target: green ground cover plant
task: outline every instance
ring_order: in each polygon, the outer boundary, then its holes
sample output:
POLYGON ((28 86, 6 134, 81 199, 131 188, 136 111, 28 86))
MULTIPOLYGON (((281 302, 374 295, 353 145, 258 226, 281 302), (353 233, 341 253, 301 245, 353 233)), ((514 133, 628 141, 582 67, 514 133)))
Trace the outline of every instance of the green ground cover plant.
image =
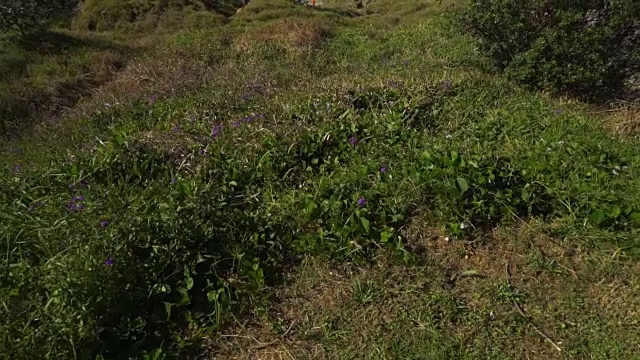
MULTIPOLYGON (((124 46, 122 66, 81 96, 53 121, 30 120, 32 127, 6 127, 0 163, 0 359, 414 358, 419 359, 479 358, 629 359, 637 354, 638 300, 638 229, 640 218, 637 137, 612 134, 588 104, 525 90, 505 76, 485 72, 490 61, 476 50, 474 39, 460 30, 458 19, 468 2, 374 1, 359 9, 350 1, 336 1, 314 10, 285 0, 254 0, 231 18, 145 32, 133 25, 50 30, 71 39, 108 39, 106 47, 124 46)), ((36 79, 50 87, 56 77, 34 77, 33 68, 95 51, 78 45, 56 55, 46 53, 22 73, 12 72, 25 88, 36 79)), ((12 40, 14 57, 29 54, 12 40)), ((204 11, 191 8, 174 10, 181 14, 204 11)), ((64 64, 71 73, 82 66, 64 64)))

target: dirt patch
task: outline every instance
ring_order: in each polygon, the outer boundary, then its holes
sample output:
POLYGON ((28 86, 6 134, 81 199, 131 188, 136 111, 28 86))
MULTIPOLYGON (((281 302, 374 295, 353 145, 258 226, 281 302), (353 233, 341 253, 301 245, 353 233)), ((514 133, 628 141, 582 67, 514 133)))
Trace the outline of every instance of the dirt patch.
POLYGON ((327 358, 324 348, 313 341, 314 334, 323 331, 326 325, 324 321, 331 314, 339 313, 344 304, 351 299, 349 277, 344 268, 334 267, 323 261, 309 258, 305 260, 297 271, 287 275, 286 285, 277 289, 273 299, 275 304, 267 316, 257 316, 252 320, 242 324, 237 324, 226 330, 224 334, 215 338, 210 342, 208 359, 297 359, 302 357, 317 359, 327 358))
POLYGON ((415 219, 402 231, 410 248, 420 250, 411 264, 400 263, 392 254, 383 251, 375 261, 357 266, 339 266, 309 258, 296 272, 289 274, 287 283, 276 291, 273 305, 267 315, 246 330, 240 338, 226 338, 217 358, 263 358, 267 359, 310 358, 316 359, 349 358, 412 357, 439 352, 434 358, 483 358, 491 354, 502 354, 511 358, 534 359, 562 359, 568 354, 589 354, 599 347, 613 346, 609 342, 612 337, 627 345, 638 343, 627 330, 640 325, 638 313, 640 292, 635 280, 640 265, 624 265, 624 275, 618 276, 610 269, 620 269, 620 264, 608 264, 605 258, 610 256, 566 244, 545 236, 534 221, 515 227, 500 228, 485 236, 482 242, 448 239, 425 222, 415 219), (259 350, 247 350, 257 345, 259 350))
POLYGON ((620 271, 606 275, 602 275, 600 279, 596 282, 591 283, 587 291, 589 300, 593 305, 601 314, 605 315, 610 319, 609 323, 612 328, 617 329, 621 334, 628 333, 629 328, 640 329, 640 284, 639 280, 640 268, 640 264, 631 261, 627 261, 622 264, 616 261, 616 267, 620 271))
POLYGON ((237 327, 230 329, 228 333, 222 334, 216 342, 217 351, 207 354, 204 358, 215 359, 259 359, 264 360, 297 359, 302 355, 302 351, 293 340, 286 337, 286 334, 279 334, 274 330, 262 325, 256 324, 245 327, 237 327))
POLYGON ((451 330, 462 344, 471 345, 477 342, 489 343, 507 335, 512 339, 499 345, 504 350, 521 358, 561 358, 560 353, 533 328, 534 327, 561 343, 556 331, 559 324, 558 315, 565 306, 567 293, 565 287, 568 279, 577 282, 581 259, 580 251, 560 244, 538 232, 535 223, 524 223, 514 228, 498 228, 478 241, 449 238, 436 229, 428 227, 428 222, 416 218, 402 231, 409 245, 416 249, 421 249, 430 262, 441 268, 445 278, 445 285, 459 306, 463 307, 473 321, 458 324, 451 330), (514 298, 529 319, 523 316, 514 304, 514 298))
POLYGON ((350 281, 352 275, 348 269, 333 267, 326 263, 312 259, 307 259, 303 265, 301 271, 288 279, 295 285, 280 289, 275 296, 282 300, 281 315, 288 319, 298 319, 310 316, 333 312, 344 304, 351 296, 350 281))

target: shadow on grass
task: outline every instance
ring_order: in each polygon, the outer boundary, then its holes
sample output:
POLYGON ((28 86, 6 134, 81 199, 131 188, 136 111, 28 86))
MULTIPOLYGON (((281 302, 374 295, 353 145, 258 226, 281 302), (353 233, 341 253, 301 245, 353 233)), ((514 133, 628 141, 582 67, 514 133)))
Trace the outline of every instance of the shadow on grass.
POLYGON ((45 120, 53 120, 63 111, 74 106, 81 98, 91 93, 94 89, 107 81, 125 66, 127 59, 128 47, 109 40, 93 37, 78 37, 56 31, 47 31, 27 36, 8 38, 6 50, 0 54, 0 73, 3 77, 0 84, 4 83, 0 92, 0 138, 11 139, 19 138, 29 133, 35 125, 45 120), (41 67, 46 69, 43 74, 33 71, 31 67, 41 67))
POLYGON ((26 52, 33 53, 44 56, 61 54, 66 52, 73 51, 80 48, 86 48, 102 50, 111 50, 126 51, 127 47, 105 39, 95 38, 83 38, 70 35, 65 33, 53 31, 45 31, 37 33, 30 34, 12 39, 15 44, 21 49, 26 52))
POLYGON ((203 2, 207 10, 216 12, 227 17, 230 17, 234 15, 238 9, 244 6, 249 3, 249 0, 205 0, 203 2))
POLYGON ((314 10, 321 12, 329 13, 337 15, 343 17, 347 17, 351 18, 358 17, 362 16, 363 14, 355 10, 351 9, 337 9, 331 8, 319 7, 314 10))

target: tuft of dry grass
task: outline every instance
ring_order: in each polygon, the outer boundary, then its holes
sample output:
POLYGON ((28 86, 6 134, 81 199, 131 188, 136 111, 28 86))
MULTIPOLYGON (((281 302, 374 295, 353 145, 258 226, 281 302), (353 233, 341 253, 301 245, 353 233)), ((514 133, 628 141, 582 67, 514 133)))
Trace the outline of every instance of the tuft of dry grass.
POLYGON ((615 133, 622 136, 630 136, 634 137, 640 135, 640 102, 634 103, 627 103, 615 109, 605 112, 604 118, 605 126, 615 133))
POLYGON ((93 74, 94 81, 98 84, 104 84, 113 78, 113 76, 123 69, 126 64, 126 60, 121 54, 111 50, 107 50, 92 54, 87 65, 93 74))
POLYGON ((416 263, 410 266, 398 263, 390 253, 381 253, 375 261, 364 266, 334 265, 318 258, 309 258, 295 271, 287 275, 287 281, 279 288, 266 314, 239 326, 228 336, 210 342, 211 358, 236 359, 264 358, 269 359, 393 358, 399 350, 405 356, 433 354, 433 358, 483 358, 490 355, 526 359, 563 359, 583 345, 581 338, 587 336, 593 347, 613 336, 620 336, 628 343, 638 343, 626 335, 624 327, 638 327, 637 299, 639 290, 630 274, 638 273, 637 265, 627 264, 624 277, 612 272, 608 253, 588 251, 561 243, 544 235, 535 222, 523 223, 516 227, 498 227, 486 241, 476 242, 448 239, 417 217, 403 231, 408 243, 416 252, 416 263), (541 331, 564 350, 559 352, 536 331, 541 331), (599 325, 603 318, 610 325, 595 332, 588 329, 599 325), (514 299, 529 318, 524 318, 513 304, 514 299), (511 274, 505 274, 505 263, 511 267, 511 274))
POLYGON ((274 43, 286 47, 291 51, 297 52, 304 51, 320 47, 332 34, 332 27, 326 22, 314 17, 307 18, 299 17, 293 18, 283 18, 268 22, 261 26, 256 27, 239 36, 234 45, 238 52, 248 52, 254 47, 256 43, 274 43))

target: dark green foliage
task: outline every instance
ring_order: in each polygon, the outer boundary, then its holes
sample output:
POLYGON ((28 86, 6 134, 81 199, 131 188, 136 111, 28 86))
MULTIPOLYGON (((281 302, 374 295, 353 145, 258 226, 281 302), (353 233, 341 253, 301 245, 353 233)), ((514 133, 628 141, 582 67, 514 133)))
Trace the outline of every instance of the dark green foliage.
POLYGON ((23 34, 32 32, 36 32, 43 29, 53 21, 60 20, 71 14, 78 2, 77 0, 4 0, 0 7, 0 31, 12 31, 16 30, 23 34))
POLYGON ((624 89, 626 80, 640 69, 640 3, 632 0, 612 0, 569 1, 531 0, 522 1, 508 0, 477 0, 464 12, 463 21, 467 29, 479 39, 482 51, 494 60, 495 65, 508 73, 511 78, 535 88, 570 94, 590 100, 605 100, 620 94, 624 89))
POLYGON ((181 19, 191 12, 198 13, 202 11, 217 14, 223 19, 234 14, 238 7, 242 6, 242 0, 169 0, 159 1, 137 0, 86 0, 79 15, 75 20, 76 26, 93 31, 125 30, 129 29, 149 31, 160 25, 160 21, 171 21, 175 18, 181 19))

